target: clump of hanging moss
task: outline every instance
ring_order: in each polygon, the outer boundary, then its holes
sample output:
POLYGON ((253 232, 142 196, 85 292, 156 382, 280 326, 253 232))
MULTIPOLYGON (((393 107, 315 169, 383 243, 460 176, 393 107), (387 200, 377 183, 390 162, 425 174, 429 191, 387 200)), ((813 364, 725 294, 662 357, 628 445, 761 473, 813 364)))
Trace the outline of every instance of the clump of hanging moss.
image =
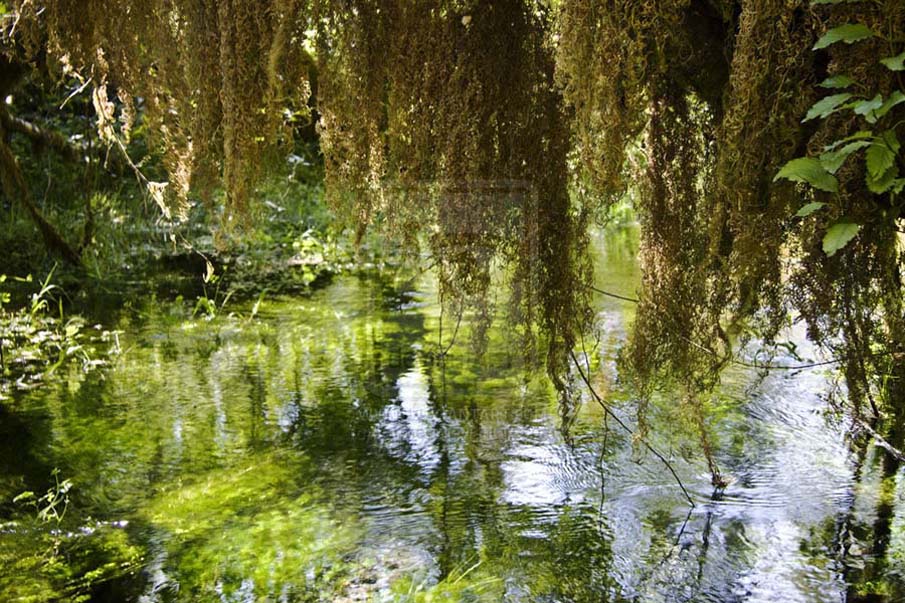
MULTIPOLYGON (((886 98, 902 86, 900 74, 881 65, 878 59, 902 52, 905 9, 900 2, 813 4, 803 0, 727 1, 684 0, 673 2, 567 0, 562 3, 558 65, 566 100, 575 112, 576 149, 587 181, 610 199, 632 181, 639 181, 643 280, 640 308, 626 357, 642 393, 666 382, 681 384, 693 411, 718 380, 720 369, 731 360, 732 349, 754 336, 772 344, 792 312, 807 321, 811 337, 841 360, 854 410, 861 414, 864 400, 872 400, 874 412, 902 414, 901 390, 905 377, 903 358, 901 202, 894 192, 874 193, 865 184, 864 162, 850 162, 838 171, 839 190, 832 195, 774 180, 782 165, 797 156, 820 153, 825 146, 854 133, 864 124, 849 110, 815 122, 801 122, 818 97, 818 83, 832 75, 851 77, 864 94, 878 92, 886 98), (865 44, 838 44, 821 53, 811 50, 820 35, 830 28, 855 21, 876 32, 865 44), (828 255, 821 245, 830 224, 844 218, 861 225, 861 235, 840 253, 828 255), (794 215, 808 201, 824 202, 829 210, 806 221, 794 215), (625 159, 632 145, 641 145, 644 161, 633 164, 625 159), (884 394, 886 406, 873 399, 875 391, 884 394)), ((887 127, 903 123, 902 105, 896 105, 882 118, 887 127)))

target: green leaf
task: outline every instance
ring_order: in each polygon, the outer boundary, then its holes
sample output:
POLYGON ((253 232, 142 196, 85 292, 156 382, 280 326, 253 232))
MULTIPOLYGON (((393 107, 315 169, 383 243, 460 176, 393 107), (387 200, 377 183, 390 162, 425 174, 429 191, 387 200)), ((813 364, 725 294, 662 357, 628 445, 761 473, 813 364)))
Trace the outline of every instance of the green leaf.
POLYGON ((850 77, 846 75, 836 75, 823 80, 818 86, 825 88, 835 89, 840 88, 845 88, 853 84, 854 80, 850 77))
POLYGON ((812 158, 804 157, 791 160, 781 168, 775 177, 774 181, 783 178, 793 181, 806 183, 817 189, 829 192, 838 192, 838 180, 824 168, 818 159, 812 158))
POLYGON ((884 58, 879 62, 892 71, 901 71, 905 70, 905 51, 904 51, 898 55, 891 57, 884 58))
POLYGON ((872 142, 864 140, 860 140, 849 143, 837 150, 829 151, 820 155, 819 159, 824 168, 831 174, 835 174, 849 156, 854 152, 862 148, 871 146, 872 142))
POLYGON ((810 215, 816 211, 824 207, 827 204, 820 202, 811 202, 802 207, 795 215, 798 217, 806 217, 810 215))
POLYGON ((895 185, 898 174, 898 169, 894 166, 887 169, 882 175, 876 176, 867 173, 866 182, 869 190, 876 194, 882 194, 892 190, 895 185))
POLYGON ((898 153, 901 148, 901 145, 897 137, 896 133, 894 129, 889 129, 881 134, 879 138, 895 153, 898 153))
POLYGON ((203 279, 204 283, 208 283, 213 282, 215 275, 215 270, 213 264, 209 260, 205 259, 205 274, 203 275, 203 279))
POLYGON ((868 174, 872 179, 877 180, 889 170, 894 164, 896 156, 900 148, 900 144, 893 130, 887 130, 872 143, 866 154, 866 162, 868 174))
POLYGON ((817 50, 825 48, 838 42, 844 42, 849 44, 872 37, 874 34, 866 25, 859 23, 854 24, 848 23, 828 30, 814 45, 813 50, 817 50))
POLYGON ((851 93, 841 93, 825 97, 816 102, 809 110, 802 122, 808 121, 817 117, 824 118, 839 109, 840 105, 852 97, 851 93))
POLYGON ((824 151, 831 151, 848 142, 855 140, 859 140, 870 139, 874 137, 873 131, 863 130, 857 132, 854 134, 845 138, 838 140, 824 148, 824 151))
POLYGON ((24 491, 15 497, 12 502, 17 503, 35 498, 34 492, 28 491, 24 491))
POLYGON ((846 246, 858 233, 861 227, 859 224, 851 223, 841 222, 833 225, 828 229, 826 234, 823 239, 822 246, 823 250, 828 256, 832 256, 839 250, 846 246))
POLYGON ((881 107, 875 110, 872 114, 875 121, 883 117, 895 106, 905 101, 905 95, 901 90, 896 90, 887 98, 881 107))
POLYGON ((853 103, 851 106, 856 114, 866 116, 869 123, 873 123, 877 120, 872 118, 869 114, 883 106, 883 98, 881 94, 877 94, 873 99, 867 100, 863 100, 853 103))
POLYGON ((905 187, 905 178, 896 178, 893 182, 890 188, 890 192, 896 194, 900 194, 905 187))

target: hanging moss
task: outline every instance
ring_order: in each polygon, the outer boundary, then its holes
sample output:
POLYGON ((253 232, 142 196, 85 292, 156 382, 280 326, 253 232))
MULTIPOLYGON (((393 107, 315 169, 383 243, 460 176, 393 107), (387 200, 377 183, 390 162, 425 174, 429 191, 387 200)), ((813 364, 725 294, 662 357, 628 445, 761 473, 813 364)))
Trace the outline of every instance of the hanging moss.
MULTIPOLYGON (((875 392, 885 393, 887 405, 874 400, 873 409, 902 415, 903 349, 900 203, 893 193, 874 194, 866 187, 863 163, 849 162, 837 173, 839 193, 831 195, 773 180, 780 167, 795 156, 820 153, 824 146, 854 133, 860 125, 849 110, 819 122, 801 122, 818 96, 817 84, 827 76, 845 74, 864 88, 888 96, 901 85, 901 78, 878 62, 901 51, 905 8, 900 1, 812 6, 803 1, 706 1, 664 2, 567 0, 562 3, 562 33, 558 61, 566 99, 575 111, 576 148, 587 179, 608 201, 630 182, 639 182, 644 277, 640 308, 626 359, 643 393, 664 382, 679 382, 694 400, 713 388, 734 347, 744 344, 753 334, 770 345, 792 313, 806 320, 812 338, 842 360, 850 397, 858 413, 875 392), (820 34, 831 26, 859 21, 878 35, 859 45, 839 44, 820 54, 811 50, 820 34), (858 239, 832 258, 821 247, 829 225, 843 218, 863 226, 858 239), (827 203, 827 211, 806 221, 794 215, 809 199, 827 203), (642 145, 646 162, 635 166, 625 159, 632 145, 642 145)), ((887 124, 902 123, 901 105, 886 116, 887 124)))
MULTIPOLYGON (((326 168, 327 194, 335 210, 361 234, 378 223, 413 250, 425 236, 439 272, 443 300, 488 320, 493 313, 488 294, 495 267, 504 265, 512 283, 512 314, 530 342, 538 332, 549 345, 547 365, 557 378, 566 371, 566 353, 589 322, 587 236, 589 216, 619 200, 630 186, 638 189, 644 277, 638 316, 625 358, 644 399, 663 383, 678 384, 693 415, 701 417, 701 399, 718 383, 720 371, 752 334, 772 344, 792 312, 807 321, 812 339, 841 356, 856 410, 870 400, 878 411, 893 409, 904 416, 901 203, 894 194, 870 192, 861 164, 847 163, 836 174, 839 192, 830 195, 773 178, 789 159, 815 153, 860 127, 850 111, 802 123, 824 77, 845 74, 862 88, 887 95, 902 87, 901 76, 877 61, 902 51, 905 8, 899 0, 812 5, 804 0, 589 0, 480 2, 469 0, 148 0, 126 3, 57 1, 19 2, 21 43, 33 56, 45 48, 57 61, 94 78, 100 126, 110 137, 128 132, 115 118, 104 87, 109 85, 121 101, 121 124, 129 124, 137 98, 164 148, 175 200, 221 186, 227 191, 227 215, 247 215, 257 181, 288 137, 283 113, 306 108, 313 70, 318 73, 317 125, 326 168), (811 48, 825 29, 855 20, 879 34, 858 45, 838 44, 818 53, 811 48), (861 225, 861 235, 841 252, 829 257, 821 247, 828 227, 843 217, 861 225), (794 214, 809 199, 825 202, 828 210, 805 221, 794 214), (884 400, 873 400, 879 374, 887 377, 884 400)), ((893 129, 905 118, 905 104, 893 106, 884 119, 893 129)), ((710 449, 701 420, 704 449, 710 449)))
POLYGON ((326 167, 327 195, 339 216, 355 226, 360 236, 370 224, 379 223, 414 250, 424 234, 439 270, 442 298, 452 306, 490 320, 494 312, 488 293, 493 272, 501 266, 512 281, 512 314, 524 327, 528 342, 538 333, 549 346, 548 365, 557 377, 566 371, 565 354, 588 321, 586 211, 570 200, 567 159, 571 146, 570 121, 555 81, 554 17, 544 3, 525 0, 494 2, 432 1, 247 0, 148 0, 138 3, 89 2, 83 9, 71 2, 19 3, 33 53, 45 48, 61 62, 95 79, 99 127, 110 141, 125 134, 106 95, 107 85, 117 92, 127 123, 136 99, 143 99, 146 118, 167 153, 169 203, 184 204, 189 193, 203 196, 218 185, 227 192, 227 218, 247 216, 256 183, 289 134, 282 128, 285 109, 305 107, 313 69, 318 73, 318 130, 326 167))
POLYGON ((91 78, 102 99, 107 97, 106 87, 114 89, 122 106, 118 129, 112 106, 97 103, 101 133, 109 140, 116 135, 128 136, 136 99, 141 99, 151 134, 166 152, 164 161, 170 175, 168 201, 184 208, 190 190, 205 195, 221 183, 227 192, 229 216, 244 216, 262 168, 287 138, 282 130, 284 108, 305 108, 309 94, 307 54, 303 50, 308 19, 307 5, 299 0, 276 0, 265 2, 195 0, 110 3, 97 1, 75 2, 64 0, 38 4, 27 1, 19 3, 22 44, 32 57, 45 52, 64 67, 91 78))
POLYGON ((318 57, 321 80, 318 102, 322 146, 327 164, 328 190, 339 206, 351 201, 351 211, 363 225, 381 215, 401 238, 427 229, 431 253, 438 263, 443 298, 463 301, 480 315, 488 317, 487 297, 492 268, 498 262, 511 267, 515 294, 513 313, 529 324, 541 323, 551 343, 550 368, 561 375, 566 351, 573 345, 576 332, 586 324, 585 218, 581 208, 573 208, 567 189, 568 124, 555 82, 550 15, 539 5, 521 0, 498 2, 399 2, 328 2, 321 8, 318 57))

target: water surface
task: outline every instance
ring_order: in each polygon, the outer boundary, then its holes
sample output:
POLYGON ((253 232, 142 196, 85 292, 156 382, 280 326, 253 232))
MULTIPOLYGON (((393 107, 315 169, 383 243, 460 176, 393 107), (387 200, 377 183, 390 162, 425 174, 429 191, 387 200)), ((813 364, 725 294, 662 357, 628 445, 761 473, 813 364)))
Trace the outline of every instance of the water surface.
MULTIPOLYGON (((409 281, 378 277, 343 277, 308 298, 268 298, 256 318, 248 318, 249 307, 236 306, 238 316, 198 321, 180 304, 152 303, 114 315, 121 351, 108 370, 85 377, 75 369, 56 376, 51 385, 0 403, 0 493, 7 502, 20 490, 47 488, 53 468, 73 483, 67 526, 95 565, 111 564, 108 578, 93 586, 70 585, 57 596, 80 592, 97 600, 181 601, 420 600, 444 592, 461 601, 811 602, 902 599, 905 553, 902 474, 872 449, 853 454, 845 438, 844 421, 826 416, 831 374, 820 369, 759 375, 738 366, 729 370, 709 415, 723 471, 734 479, 724 492, 714 493, 692 429, 680 418, 677 399, 665 393, 654 408, 652 443, 667 455, 697 504, 692 510, 665 466, 636 445, 584 394, 574 421, 565 430, 556 392, 517 347, 504 323, 493 328, 483 356, 472 350, 468 318, 456 332, 454 319, 441 316, 430 274, 409 281)), ((586 342, 598 391, 631 426, 634 401, 620 386, 616 359, 634 311, 631 303, 601 296, 595 300, 600 336, 586 342)), ((10 561, 28 556, 36 527, 19 522, 0 529, 0 591, 15 597, 40 596, 49 588, 34 566, 10 561)), ((597 285, 630 296, 638 282, 633 231, 600 235, 597 285)))

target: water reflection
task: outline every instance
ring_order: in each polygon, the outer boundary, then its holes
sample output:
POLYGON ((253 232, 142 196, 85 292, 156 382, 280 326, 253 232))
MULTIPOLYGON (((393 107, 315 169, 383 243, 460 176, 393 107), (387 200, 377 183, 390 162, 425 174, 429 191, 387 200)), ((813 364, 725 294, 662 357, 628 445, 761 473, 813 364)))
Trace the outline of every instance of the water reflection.
MULTIPOLYGON (((269 299, 258 320, 195 321, 168 306, 118 317, 125 352, 111 372, 95 377, 64 376, 56 387, 26 394, 0 410, 5 431, 15 432, 16 457, 3 465, 3 484, 34 482, 54 465, 76 483, 75 516, 130 523, 121 529, 144 554, 132 598, 144 601, 210 600, 215 601, 416 599, 440 582, 461 600, 550 601, 835 601, 877 595, 890 602, 901 596, 905 547, 901 470, 888 467, 873 448, 861 459, 851 456, 840 429, 823 416, 826 375, 818 370, 758 377, 741 369, 729 372, 710 419, 718 436, 719 464, 735 481, 715 497, 691 435, 675 421, 673 401, 665 395, 654 412, 654 444, 667 453, 699 505, 691 512, 665 467, 640 451, 586 399, 565 438, 554 393, 545 379, 524 362, 502 328, 491 331, 487 353, 474 357, 464 331, 442 363, 435 353, 440 318, 430 280, 396 284, 377 278, 344 278, 308 299, 269 299)), ((624 419, 631 422, 632 400, 620 389, 615 359, 634 309, 630 303, 600 297, 596 384, 624 419)), ((601 237, 598 282, 608 290, 631 293, 636 285, 633 233, 601 237)), ((1 535, 0 551, 14 536, 1 535)))

